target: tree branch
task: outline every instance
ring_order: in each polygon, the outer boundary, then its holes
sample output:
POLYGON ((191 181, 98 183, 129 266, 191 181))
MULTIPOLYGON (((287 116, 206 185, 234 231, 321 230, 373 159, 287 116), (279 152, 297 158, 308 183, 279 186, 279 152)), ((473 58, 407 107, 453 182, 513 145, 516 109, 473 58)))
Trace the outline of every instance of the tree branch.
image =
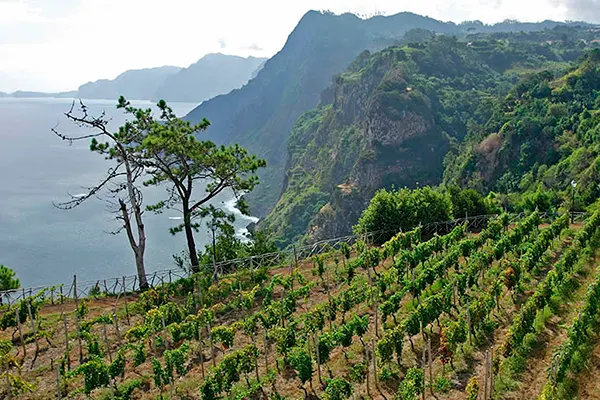
POLYGON ((53 202, 52 204, 57 208, 65 210, 69 210, 74 208, 78 206, 90 198, 94 196, 99 192, 116 177, 125 175, 123 173, 118 171, 118 170, 122 164, 120 162, 115 169, 108 169, 107 177, 99 184, 93 187, 87 187, 88 193, 84 196, 79 196, 68 194, 72 199, 69 201, 61 203, 57 203, 53 202))

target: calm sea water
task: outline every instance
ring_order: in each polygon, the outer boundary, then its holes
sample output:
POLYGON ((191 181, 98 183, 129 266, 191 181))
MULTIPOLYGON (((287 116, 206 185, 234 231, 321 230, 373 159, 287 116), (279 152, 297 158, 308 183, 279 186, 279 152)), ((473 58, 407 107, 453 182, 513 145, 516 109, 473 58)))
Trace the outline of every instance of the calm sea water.
MULTIPOLYGON (((91 186, 101 180, 111 163, 101 156, 89 151, 89 142, 78 142, 70 146, 52 133, 51 128, 57 125, 61 132, 74 134, 81 131, 63 116, 72 103, 67 99, 0 99, 0 263, 14 268, 24 287, 50 285, 70 282, 75 273, 82 280, 94 280, 135 274, 134 258, 124 233, 113 235, 108 233, 119 227, 101 200, 91 199, 76 209, 67 211, 56 209, 52 203, 68 200, 68 194, 85 193, 84 186, 91 186)), ((146 256, 147 272, 175 267, 171 257, 185 248, 184 235, 170 236, 168 228, 176 224, 179 214, 175 211, 168 211, 160 215, 145 213, 148 241, 146 256)), ((105 112, 112 118, 111 125, 114 129, 125 121, 125 116, 115 108, 115 101, 86 101, 91 113, 105 112)), ((186 115, 196 104, 175 103, 171 104, 178 116, 186 115)), ((145 194, 146 204, 161 198, 164 189, 155 188, 145 194)), ((213 202, 234 212, 230 195, 223 195, 213 202)), ((236 225, 241 232, 251 219, 238 216, 236 225)), ((207 235, 201 232, 196 235, 198 248, 202 248, 207 241, 207 235)), ((150 107, 152 103, 136 102, 136 106, 150 107)))

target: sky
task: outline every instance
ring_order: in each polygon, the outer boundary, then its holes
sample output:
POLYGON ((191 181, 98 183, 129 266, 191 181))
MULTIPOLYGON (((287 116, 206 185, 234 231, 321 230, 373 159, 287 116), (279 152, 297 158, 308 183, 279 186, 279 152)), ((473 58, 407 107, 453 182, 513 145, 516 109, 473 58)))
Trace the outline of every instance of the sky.
POLYGON ((103 78, 112 79, 125 70, 166 65, 188 66, 206 54, 216 52, 246 56, 270 57, 282 48, 287 38, 302 16, 309 10, 329 10, 336 13, 351 12, 367 15, 378 13, 389 15, 403 11, 409 11, 446 21, 480 20, 488 24, 510 18, 525 21, 560 20, 584 20, 590 22, 600 22, 600 0, 311 0, 102 0, 0 0, 0 91, 9 92, 17 90, 52 91, 74 90, 81 84, 103 78))

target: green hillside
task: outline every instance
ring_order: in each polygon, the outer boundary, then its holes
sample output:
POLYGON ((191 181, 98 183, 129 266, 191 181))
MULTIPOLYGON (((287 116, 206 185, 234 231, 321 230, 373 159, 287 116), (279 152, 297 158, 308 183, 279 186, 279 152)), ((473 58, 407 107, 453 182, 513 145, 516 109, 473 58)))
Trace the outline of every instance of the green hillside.
POLYGON ((253 212, 260 217, 265 216, 274 206, 282 190, 286 160, 286 149, 288 136, 295 123, 302 114, 318 106, 321 94, 331 83, 333 76, 345 70, 363 50, 375 51, 383 49, 402 39, 405 34, 414 29, 423 29, 442 34, 465 35, 470 32, 511 31, 536 31, 558 27, 567 28, 571 25, 548 21, 539 24, 510 21, 493 25, 486 25, 475 22, 460 24, 445 22, 407 12, 389 16, 379 16, 364 20, 352 14, 335 15, 328 12, 310 11, 304 15, 279 52, 265 63, 264 67, 256 77, 243 87, 205 102, 189 113, 186 118, 196 122, 205 117, 212 123, 206 135, 220 143, 238 143, 267 160, 267 167, 262 175, 262 184, 249 197, 253 212))
POLYGON ((548 206, 557 205, 570 197, 572 179, 578 183, 576 193, 576 207, 580 209, 596 200, 600 195, 600 188, 597 183, 600 176, 598 129, 599 122, 600 50, 590 52, 579 62, 562 74, 547 70, 531 75, 514 87, 506 97, 493 103, 492 116, 474 131, 468 141, 448 156, 444 180, 476 188, 482 191, 498 191, 504 193, 528 193, 542 191, 549 197, 548 206))
MULTIPOLYGON (((442 36, 434 37, 424 44, 412 43, 388 48, 376 53, 363 52, 346 71, 336 77, 333 85, 323 92, 320 106, 302 116, 291 131, 288 144, 288 158, 282 194, 278 203, 263 225, 281 238, 281 244, 286 244, 305 238, 313 241, 348 234, 377 189, 436 185, 442 182, 445 170, 446 181, 472 187, 473 174, 484 174, 471 169, 473 149, 485 126, 491 132, 505 124, 497 121, 499 105, 508 94, 525 88, 528 74, 544 71, 541 75, 562 74, 586 49, 585 40, 596 34, 586 29, 562 27, 551 31, 508 34, 476 34, 462 40, 442 36)), ((496 187, 488 184, 473 186, 484 191, 496 187)), ((503 171, 504 165, 499 165, 489 179, 503 171)), ((505 153, 506 160, 514 160, 514 154, 505 153)), ((482 159, 478 168, 486 168, 482 159)))

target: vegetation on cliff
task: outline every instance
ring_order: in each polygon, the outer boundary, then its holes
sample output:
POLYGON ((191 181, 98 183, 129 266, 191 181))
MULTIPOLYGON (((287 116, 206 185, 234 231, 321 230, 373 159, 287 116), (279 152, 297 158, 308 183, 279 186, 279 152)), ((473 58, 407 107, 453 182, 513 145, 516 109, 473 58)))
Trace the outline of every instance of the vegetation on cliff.
POLYGON ((598 95, 600 91, 600 50, 596 49, 586 54, 581 60, 562 74, 547 70, 529 76, 514 87, 507 96, 494 102, 491 108, 492 114, 485 123, 472 130, 468 140, 449 154, 446 161, 445 180, 484 191, 494 190, 506 194, 506 206, 518 207, 536 195, 541 210, 562 205, 579 210, 592 203, 600 196, 600 188, 597 183, 600 176, 600 151, 598 137, 600 119, 598 95), (576 185, 574 189, 571 184, 572 180, 576 185))
MULTIPOLYGON (((562 75, 571 68, 572 62, 583 54, 595 33, 583 28, 561 27, 550 31, 526 33, 476 34, 461 40, 453 37, 435 36, 412 32, 410 36, 429 41, 390 47, 377 53, 363 52, 346 71, 337 76, 332 86, 323 92, 321 105, 300 118, 290 133, 286 173, 281 198, 263 225, 277 232, 283 245, 302 239, 315 240, 347 234, 377 190, 440 184, 446 175, 446 182, 470 187, 471 176, 460 172, 461 165, 470 166, 464 148, 475 148, 473 144, 486 130, 490 133, 501 127, 498 113, 514 92, 526 90, 529 75, 542 71, 539 76, 562 75)), ((473 185, 481 193, 506 188, 490 185, 473 185)), ((499 145, 499 141, 492 136, 487 140, 499 145)), ((506 153, 506 160, 513 160, 515 155, 506 153)), ((528 150, 532 156, 537 151, 535 146, 528 150)))

